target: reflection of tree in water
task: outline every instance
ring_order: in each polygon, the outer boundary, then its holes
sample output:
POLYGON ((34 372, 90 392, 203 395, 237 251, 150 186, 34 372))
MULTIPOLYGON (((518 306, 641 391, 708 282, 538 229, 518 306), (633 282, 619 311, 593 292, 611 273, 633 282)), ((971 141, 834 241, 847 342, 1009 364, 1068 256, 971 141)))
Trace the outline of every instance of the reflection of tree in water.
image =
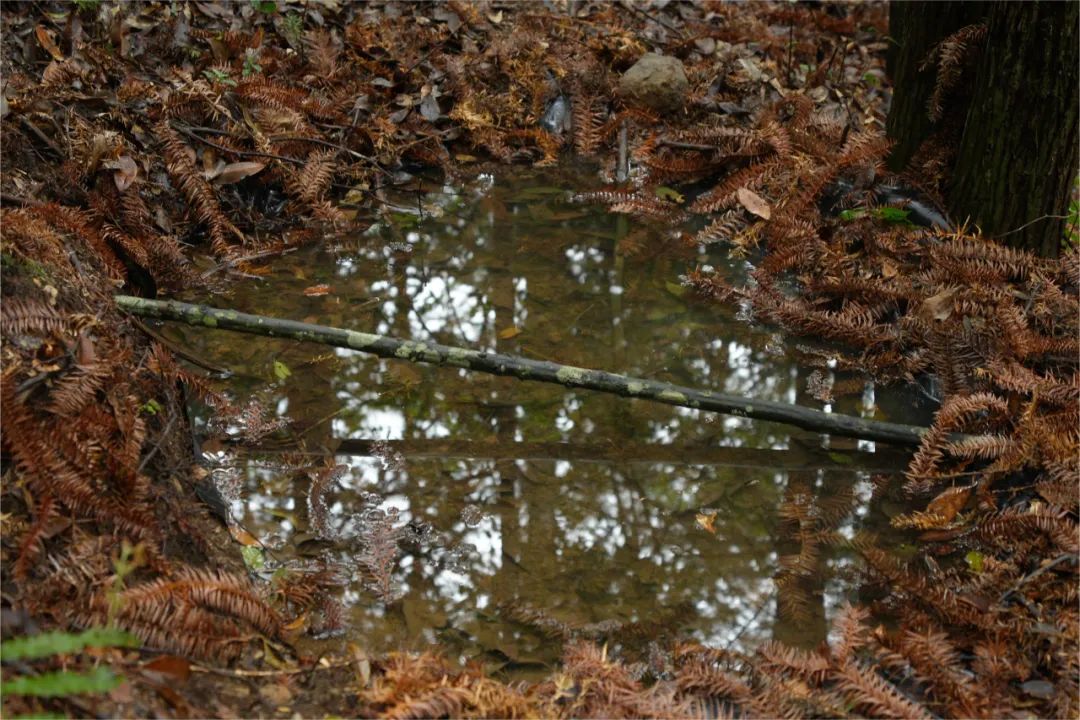
MULTIPOLYGON (((747 638, 767 632, 769 617, 758 612, 770 603, 781 501, 801 481, 775 469, 619 461, 619 450, 661 441, 690 447, 786 447, 794 436, 786 429, 682 409, 441 368, 418 366, 341 352, 335 374, 289 394, 290 411, 310 404, 337 437, 470 440, 504 448, 512 443, 552 441, 610 449, 602 461, 546 459, 408 458, 401 469, 374 459, 342 459, 354 468, 349 490, 371 489, 452 536, 478 545, 466 576, 450 572, 429 558, 405 558, 398 579, 408 590, 401 603, 386 610, 357 592, 356 633, 375 646, 394 647, 441 638, 474 653, 484 647, 492 658, 550 662, 557 656, 538 631, 500 614, 498 607, 535 607, 568 624, 644 621, 687 607, 695 611, 686 626, 721 643, 749 625, 747 638), (703 504, 718 508, 715 537, 695 526, 693 516, 703 504), (477 504, 487 517, 473 529, 459 519, 466 505, 477 504)), ((674 281, 697 258, 665 252, 646 260, 618 252, 623 229, 610 218, 512 188, 496 188, 478 197, 461 223, 458 214, 420 224, 412 255, 390 254, 382 242, 360 240, 336 261, 335 296, 324 303, 317 322, 451 344, 471 344, 506 352, 752 396, 794 401, 799 379, 790 360, 765 351, 767 335, 685 301, 674 281)), ((830 478, 823 493, 852 480, 850 472, 830 478)), ((322 431, 309 437, 310 447, 334 442, 322 431)), ((349 513, 350 493, 339 494, 340 512, 349 513)))

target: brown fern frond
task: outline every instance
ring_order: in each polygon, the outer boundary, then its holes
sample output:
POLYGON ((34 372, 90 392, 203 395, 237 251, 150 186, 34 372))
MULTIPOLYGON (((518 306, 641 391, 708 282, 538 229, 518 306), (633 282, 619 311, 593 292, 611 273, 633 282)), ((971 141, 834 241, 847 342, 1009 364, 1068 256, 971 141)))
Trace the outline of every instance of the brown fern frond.
POLYGON ((906 488, 910 494, 925 492, 932 487, 938 468, 948 452, 948 436, 952 432, 969 428, 984 413, 991 419, 1008 417, 1010 410, 1006 401, 991 393, 976 393, 971 395, 961 396, 955 395, 948 398, 939 410, 931 427, 924 435, 919 449, 910 464, 906 474, 908 481, 906 488))
POLYGON ((712 244, 722 242, 731 242, 747 225, 742 211, 730 210, 715 218, 711 223, 696 234, 693 239, 693 244, 712 244))
POLYGON ((750 165, 730 175, 717 185, 697 198, 689 207, 690 212, 701 214, 711 213, 734 207, 737 202, 735 194, 739 188, 756 189, 764 183, 769 175, 782 167, 780 159, 776 158, 770 158, 750 165))
POLYGON ((317 537, 332 539, 336 534, 330 523, 329 510, 327 499, 328 494, 335 484, 348 470, 348 465, 341 464, 322 468, 313 473, 308 495, 309 514, 311 526, 317 537))
POLYGON ((72 334, 68 318, 60 313, 52 306, 42 301, 20 297, 5 298, 0 307, 0 327, 6 335, 29 333, 45 335, 50 334, 61 336, 72 334))
POLYGON ((937 57, 938 70, 935 86, 927 105, 928 116, 932 122, 939 122, 943 116, 945 98, 959 83, 965 63, 987 38, 988 26, 981 22, 959 29, 941 41, 922 63, 922 69, 926 69, 937 57))
POLYGON ((571 198, 571 202, 580 203, 615 204, 637 200, 646 197, 640 193, 621 191, 592 191, 573 194, 571 198))
POLYGON ((535 628, 548 637, 568 640, 576 635, 579 628, 556 618, 546 611, 518 603, 507 603, 499 606, 500 614, 517 623, 535 628))
POLYGON ((601 129, 603 125, 605 113, 598 108, 597 98, 578 90, 571 93, 572 113, 572 133, 573 145, 576 153, 587 157, 595 154, 599 147, 602 139, 601 129))
POLYGON ((848 701, 862 712, 874 717, 903 718, 918 718, 928 720, 934 716, 924 707, 903 695, 898 689, 875 672, 854 661, 843 661, 833 672, 839 688, 845 695, 848 701))
POLYGON ((282 621, 277 612, 254 593, 254 589, 247 578, 222 571, 218 572, 189 567, 179 569, 173 578, 161 578, 125 590, 121 595, 122 617, 167 626, 170 619, 186 617, 185 613, 193 607, 247 623, 268 637, 277 638, 282 631, 282 621))
POLYGON ((44 547, 44 534, 50 521, 57 516, 58 504, 54 496, 50 493, 45 493, 38 498, 33 511, 33 521, 29 528, 23 533, 19 543, 19 553, 14 567, 16 579, 21 582, 25 582, 32 564, 43 551, 44 547))
POLYGON ((113 369, 110 363, 97 360, 93 360, 82 364, 77 364, 68 372, 64 374, 50 392, 50 401, 45 410, 56 415, 71 417, 78 415, 86 405, 92 401, 102 389, 107 381, 113 376, 113 369))
POLYGON ((686 215, 678 205, 654 197, 641 196, 631 199, 616 203, 609 207, 609 211, 630 214, 663 221, 669 224, 680 224, 686 220, 686 215))
POLYGON ((821 685, 827 677, 830 667, 830 660, 821 654, 814 652, 808 652, 787 646, 775 641, 767 641, 758 648, 756 653, 763 666, 788 675, 801 678, 814 685, 821 685))
POLYGON ((168 125, 167 121, 162 121, 156 128, 157 137, 164 143, 163 149, 168 165, 168 170, 187 200, 193 207, 198 218, 210 231, 212 249, 220 256, 227 256, 233 252, 229 238, 231 234, 243 242, 244 236, 228 219, 223 212, 212 188, 199 172, 186 146, 178 134, 168 125))
POLYGON ((1013 508, 989 516, 978 523, 974 529, 977 535, 990 542, 1001 542, 1025 539, 1042 534, 1051 535, 1057 533, 1073 536, 1077 530, 1077 524, 1066 516, 1065 511, 1034 507, 1026 510, 1013 508))
POLYGON ((855 653, 867 644, 869 640, 866 623, 869 618, 869 612, 864 608, 845 603, 833 622, 833 634, 837 636, 838 640, 830 645, 831 654, 836 661, 843 662, 851 661, 855 657, 855 653))

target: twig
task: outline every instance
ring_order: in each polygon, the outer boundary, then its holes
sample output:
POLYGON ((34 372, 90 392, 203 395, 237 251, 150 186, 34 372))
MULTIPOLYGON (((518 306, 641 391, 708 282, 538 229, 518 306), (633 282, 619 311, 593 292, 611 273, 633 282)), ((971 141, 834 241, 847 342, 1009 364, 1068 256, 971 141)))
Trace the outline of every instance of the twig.
POLYGON ((161 447, 173 425, 178 415, 173 413, 159 435, 158 440, 147 454, 143 458, 138 467, 136 474, 141 474, 151 459, 159 452, 161 447))
POLYGON ((1047 215, 1043 215, 1032 220, 1017 228, 1000 234, 998 237, 1004 237, 1019 232, 1036 223, 1048 219, 1068 219, 1068 216, 1064 215, 1055 215, 1049 214, 1047 215))
POLYGON ((296 251, 298 247, 288 247, 284 248, 267 250, 240 257, 233 258, 214 266, 200 275, 200 279, 205 279, 222 270, 232 268, 246 261, 258 259, 265 257, 281 255, 296 251))
POLYGON ((617 4, 618 7, 636 13, 657 24, 673 32, 680 41, 684 38, 680 29, 670 24, 666 21, 657 16, 651 14, 624 1, 617 4))
POLYGON ((248 157, 262 157, 291 163, 303 166, 306 165, 306 161, 299 159, 270 153, 266 153, 255 151, 246 151, 238 150, 224 146, 209 140, 185 128, 174 122, 171 125, 173 129, 189 137, 221 151, 237 155, 248 157))
POLYGON ((302 136, 287 135, 283 136, 271 136, 269 139, 273 141, 289 141, 308 142, 324 146, 344 152, 353 156, 371 163, 384 172, 389 172, 383 168, 372 158, 363 154, 336 143, 317 138, 302 136))
POLYGON ((231 370, 218 366, 179 346, 158 333, 137 318, 132 318, 132 323, 151 338, 166 347, 176 355, 204 369, 224 377, 231 375, 231 370))
POLYGON ((1000 596, 998 603, 1001 604, 1011 595, 1017 592, 1021 587, 1040 575, 1061 563, 1068 561, 1075 561, 1076 555, 1072 553, 1066 553, 1059 556, 1025 576, 1000 596))
POLYGON ((203 666, 195 664, 190 664, 191 671, 196 672, 215 674, 230 677, 275 677, 285 675, 291 675, 314 672, 320 670, 326 670, 347 667, 355 663, 354 660, 327 663, 323 665, 317 663, 311 667, 297 667, 272 670, 253 670, 222 668, 203 666))
POLYGON ((658 144, 668 147, 679 149, 683 149, 710 152, 718 150, 717 145, 697 144, 672 140, 665 138, 661 138, 658 144))

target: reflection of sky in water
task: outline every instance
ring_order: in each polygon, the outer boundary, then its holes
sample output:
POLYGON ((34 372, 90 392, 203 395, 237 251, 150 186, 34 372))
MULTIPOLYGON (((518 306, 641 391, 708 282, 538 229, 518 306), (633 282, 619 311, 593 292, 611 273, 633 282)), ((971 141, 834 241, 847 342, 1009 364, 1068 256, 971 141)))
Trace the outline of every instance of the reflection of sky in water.
MULTIPOLYGON (((388 441, 402 460, 353 455, 334 458, 350 467, 329 503, 335 524, 347 528, 361 491, 376 492, 406 520, 422 518, 444 534, 444 547, 403 557, 395 577, 405 591, 400 603, 385 608, 359 584, 348 587, 343 598, 353 606, 351 638, 372 650, 414 647, 437 639, 461 655, 549 663, 559 655, 549 639, 499 614, 506 603, 533 606, 573 624, 654 619, 681 605, 692 608, 677 630, 720 645, 792 633, 778 615, 777 558, 792 551, 781 534, 778 508, 795 477, 821 499, 855 482, 855 503, 837 530, 849 539, 870 520, 869 474, 827 461, 818 436, 775 425, 539 384, 382 360, 338 349, 324 365, 308 362, 328 349, 172 328, 209 355, 249 371, 236 380, 235 392, 254 394, 293 418, 293 438, 315 455, 345 438, 388 441), (789 449, 784 468, 740 456, 702 456, 724 448, 789 449), (294 370, 287 382, 268 384, 266 365, 278 359, 294 370), (702 506, 717 510, 715 537, 696 526, 695 515, 702 506), (445 563, 449 546, 472 546, 461 567, 445 563), (649 461, 651 447, 684 447, 677 457, 649 461), (578 457, 547 457, 553 442, 578 449, 578 457), (471 503, 483 512, 478 522, 467 526, 460 514, 471 503)), ((423 201, 442 206, 438 216, 402 231, 385 222, 327 252, 304 251, 277 259, 268 282, 239 289, 230 307, 386 334, 560 361, 736 394, 823 407, 806 392, 806 371, 785 354, 775 330, 753 329, 722 308, 686 301, 675 279, 698 263, 727 267, 737 281, 746 266, 692 250, 650 251, 665 242, 662 235, 631 221, 562 202, 558 176, 498 185, 488 176, 457 194, 449 187, 423 201), (303 287, 328 282, 335 291, 325 298, 304 298, 303 287), (645 250, 637 255, 620 250, 626 241, 645 250)), ((259 536, 308 530, 306 485, 275 469, 265 455, 248 465, 248 494, 239 514, 259 536)), ((808 600, 830 616, 850 591, 853 560, 843 552, 825 554, 808 600)), ((855 414, 886 406, 902 422, 910 401, 867 384, 863 392, 837 398, 835 410, 855 414)), ((416 194, 400 201, 401 214, 416 211, 416 194)), ((801 636, 808 645, 819 640, 824 625, 801 636)), ((833 441, 833 448, 855 448, 854 442, 833 441)))

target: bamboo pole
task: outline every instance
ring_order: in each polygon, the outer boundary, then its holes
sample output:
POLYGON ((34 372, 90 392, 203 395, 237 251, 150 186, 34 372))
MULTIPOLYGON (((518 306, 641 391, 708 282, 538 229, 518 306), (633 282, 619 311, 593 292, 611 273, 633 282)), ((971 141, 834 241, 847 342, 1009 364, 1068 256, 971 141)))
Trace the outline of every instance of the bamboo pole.
POLYGON ((135 315, 183 322, 193 325, 317 343, 364 352, 386 358, 460 368, 497 375, 550 383, 736 416, 782 423, 811 431, 901 445, 918 445, 927 428, 842 415, 775 401, 752 399, 602 371, 519 357, 507 354, 402 339, 174 301, 160 301, 128 296, 114 296, 118 306, 135 315))

